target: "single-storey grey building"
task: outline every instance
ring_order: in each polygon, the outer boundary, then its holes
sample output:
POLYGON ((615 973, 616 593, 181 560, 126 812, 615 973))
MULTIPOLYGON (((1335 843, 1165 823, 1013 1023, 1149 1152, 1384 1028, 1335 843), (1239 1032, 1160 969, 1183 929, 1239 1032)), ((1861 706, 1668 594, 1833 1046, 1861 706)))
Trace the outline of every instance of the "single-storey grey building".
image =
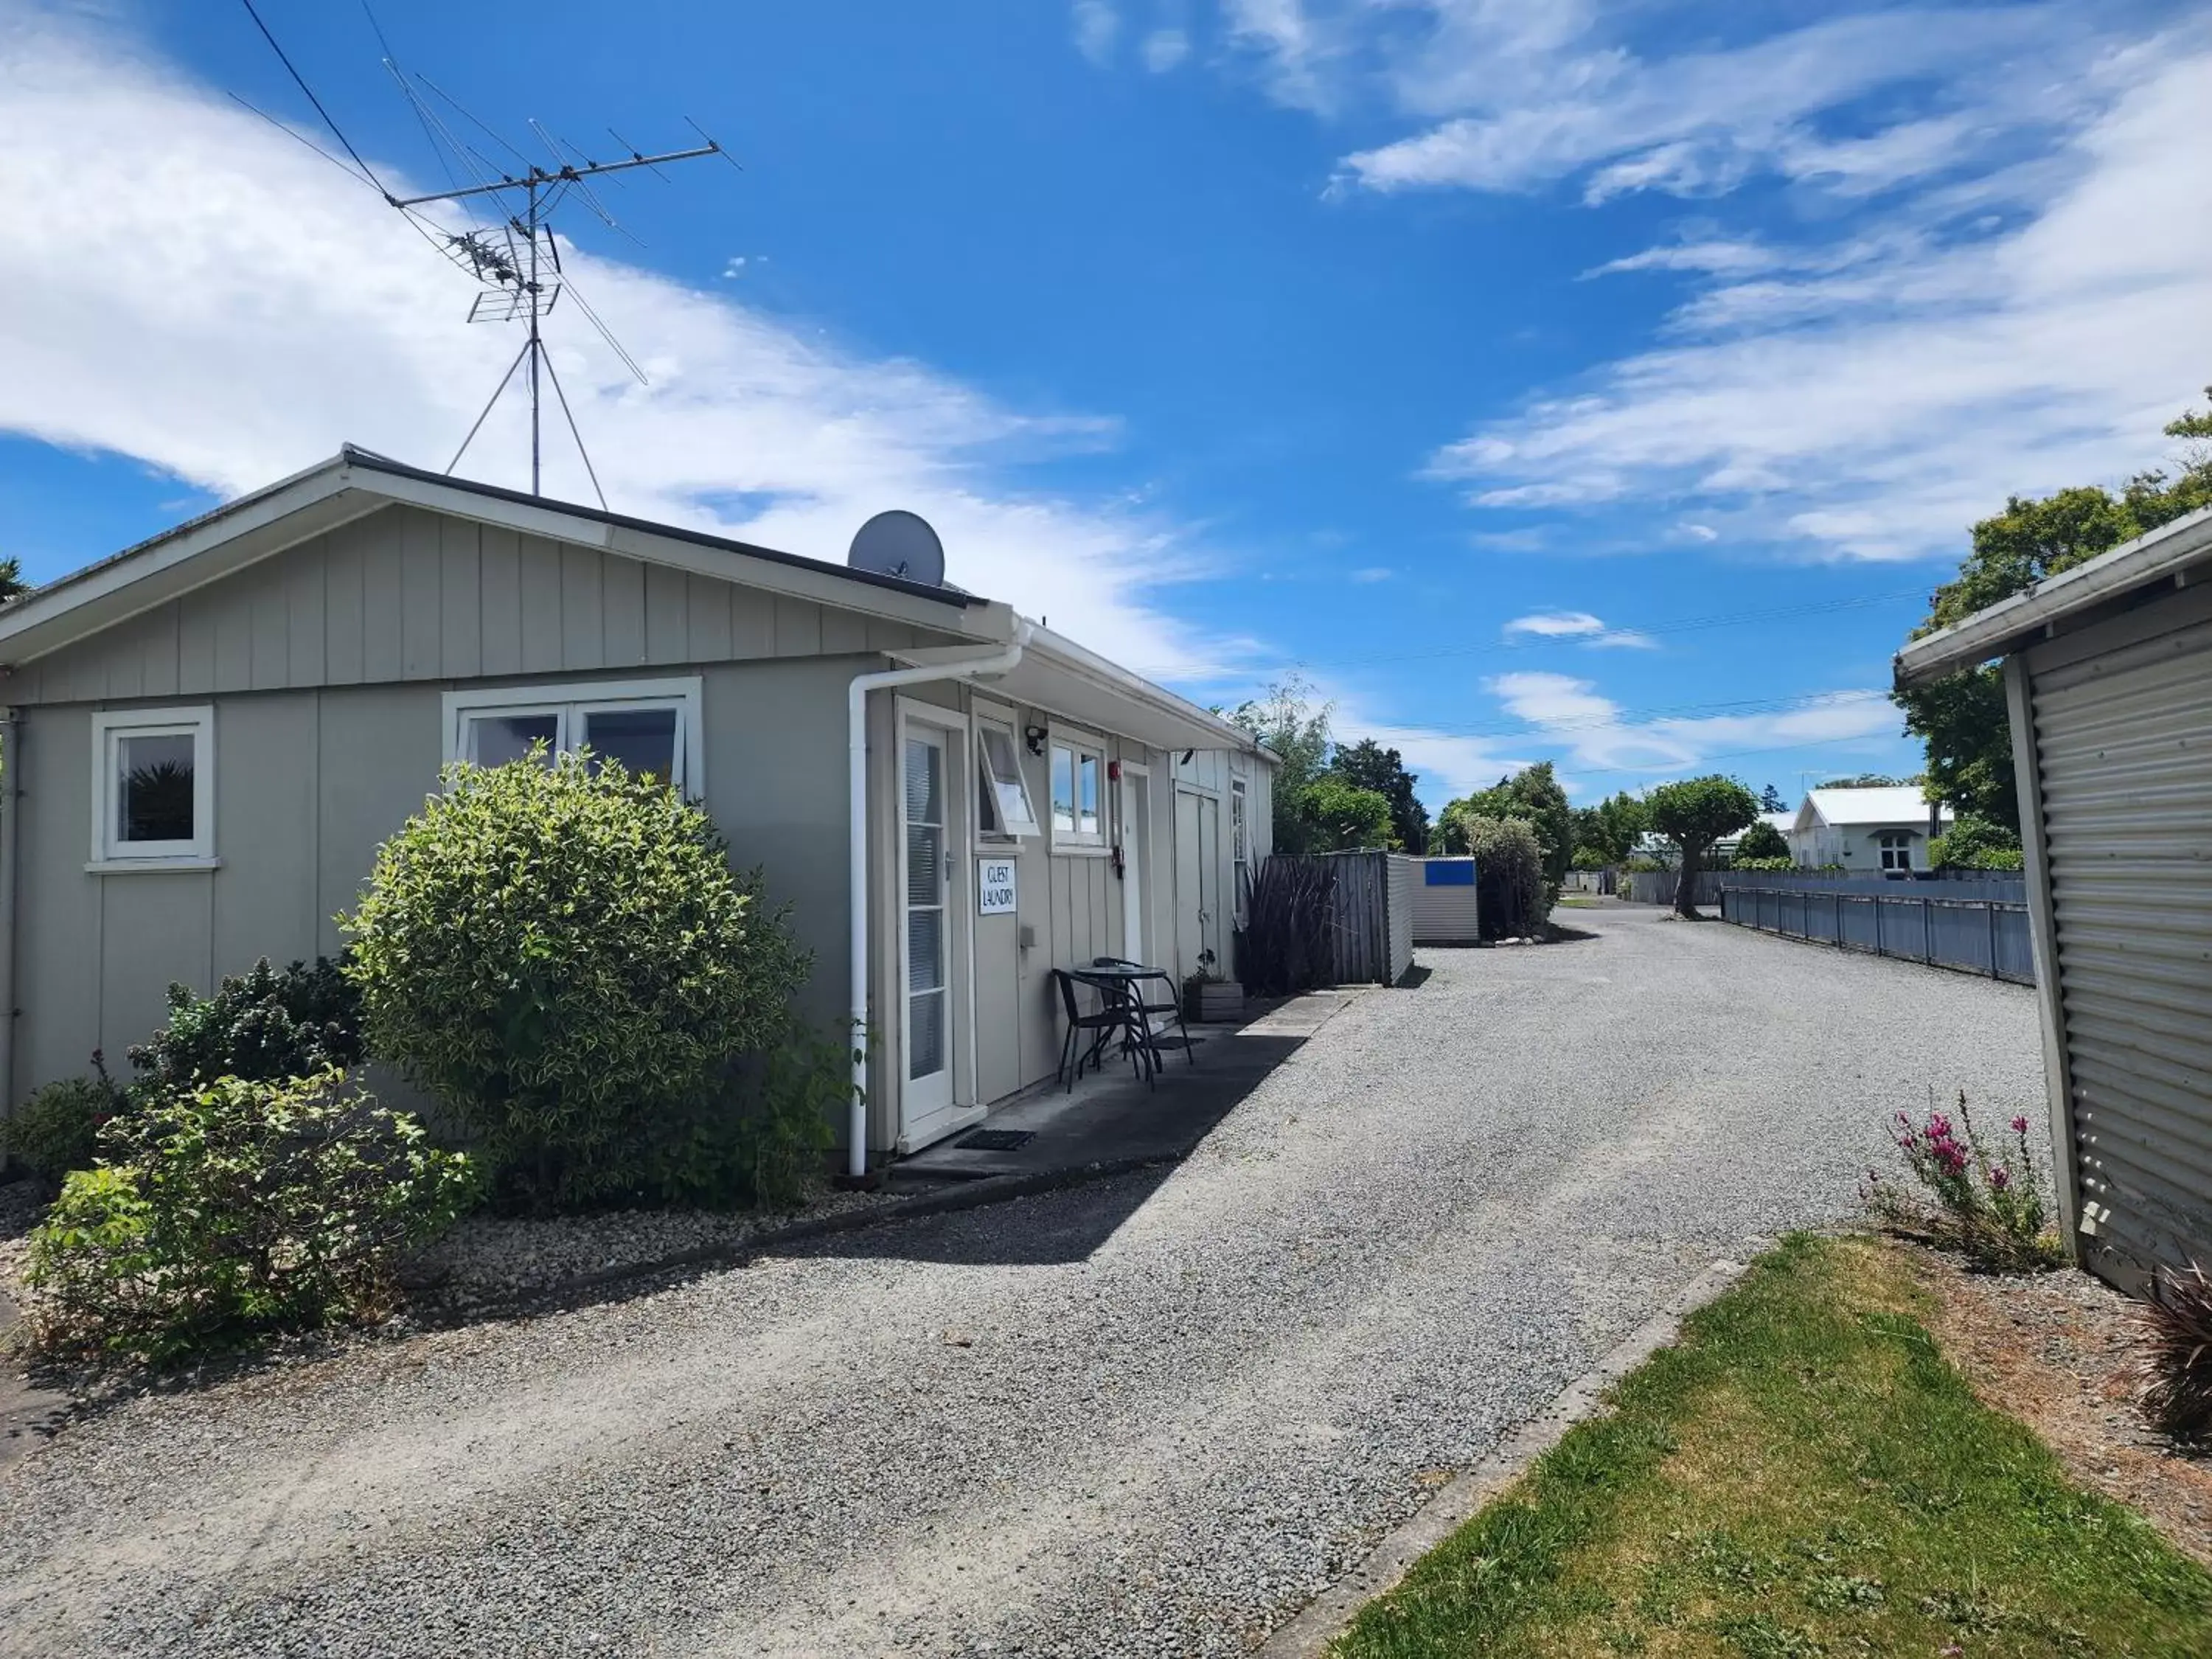
POLYGON ((2157 1264, 2212 1263, 2212 508, 2181 519, 1909 645, 1896 659, 1897 683, 1907 687, 2002 658, 2020 800, 2062 1228, 2077 1260, 2124 1288, 2137 1288, 2157 1264))
POLYGON ((1802 868, 1840 867, 1855 872, 1899 874, 1931 868, 1929 842, 1954 819, 1950 807, 1931 808, 1917 785, 1821 788, 1811 790, 1783 830, 1796 863, 1802 868))
POLYGON ((349 447, 332 459, 36 591, 1 611, 0 1009, 0 1085, 8 1102, 149 1034, 173 980, 203 990, 255 961, 329 954, 377 848, 436 787, 441 763, 586 746, 661 772, 703 804, 816 957, 804 1012, 825 1023, 861 1013, 876 1036, 866 1068, 865 1152, 909 1151, 963 1127, 1055 1068, 1060 1040, 1048 971, 1114 954, 1187 973, 1228 965, 1237 903, 1270 841, 1272 757, 1237 727, 998 604, 971 594, 429 473, 349 447))

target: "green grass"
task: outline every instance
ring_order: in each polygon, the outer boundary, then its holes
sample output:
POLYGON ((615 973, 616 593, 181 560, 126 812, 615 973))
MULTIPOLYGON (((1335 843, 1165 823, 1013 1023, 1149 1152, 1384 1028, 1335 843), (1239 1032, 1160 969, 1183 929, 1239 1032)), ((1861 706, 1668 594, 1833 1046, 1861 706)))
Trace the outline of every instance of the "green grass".
POLYGON ((1602 908, 1597 900, 1585 897, 1562 897, 1556 902, 1559 908, 1602 908))
POLYGON ((1925 1298, 1901 1262, 1876 1243, 1798 1237, 1762 1258, 1733 1290, 1686 1322, 1683 1339, 1623 1381, 1613 1415, 1579 1425, 1517 1486, 1420 1561, 1398 1589, 1365 1608, 1332 1650, 1342 1659, 1429 1659, 1432 1656, 1715 1656, 1718 1659, 1814 1659, 1820 1656, 2193 1656, 2212 1655, 2212 1578, 2130 1511, 2069 1485, 2050 1452, 2023 1426, 1978 1403, 1917 1319, 1925 1298))

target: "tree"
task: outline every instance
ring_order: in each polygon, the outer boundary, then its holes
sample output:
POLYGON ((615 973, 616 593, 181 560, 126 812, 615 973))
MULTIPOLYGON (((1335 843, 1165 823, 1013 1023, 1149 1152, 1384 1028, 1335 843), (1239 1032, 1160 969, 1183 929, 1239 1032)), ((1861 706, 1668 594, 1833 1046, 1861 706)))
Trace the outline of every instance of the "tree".
POLYGON ((0 559, 0 606, 9 603, 31 591, 31 585, 22 579, 20 557, 10 556, 0 559))
POLYGON ((1929 848, 1930 866, 1943 869, 2018 870, 2023 866, 2023 853, 2018 836, 2004 826, 1967 815, 1958 818, 1945 833, 1932 839, 1929 848))
POLYGON ((1815 786, 1819 790, 1904 787, 1912 781, 1881 774, 1867 773, 1830 779, 1815 786))
POLYGON ((1393 817, 1390 801, 1378 791, 1355 787, 1333 773, 1324 773, 1304 789, 1304 829, 1308 840, 1307 851, 1323 852, 1384 848, 1394 845, 1393 817))
POLYGON ((1459 820, 1467 853, 1476 860, 1478 928, 1482 939, 1534 937, 1540 932, 1553 900, 1545 880, 1541 850, 1533 825, 1524 818, 1497 819, 1462 812, 1459 820))
POLYGON ((1358 742, 1336 750, 1328 769, 1353 787, 1381 793, 1388 802, 1396 846, 1408 852, 1425 852, 1430 836, 1428 811, 1413 793, 1418 776, 1406 770, 1399 750, 1384 748, 1370 738, 1358 742))
POLYGON ((1758 799, 1740 783, 1719 774, 1662 785, 1649 797, 1652 828, 1674 842, 1682 854, 1675 902, 1676 915, 1695 920, 1694 896, 1698 873, 1715 842, 1747 827, 1758 816, 1758 799))
POLYGON ((1647 808, 1642 799, 1623 791, 1590 808, 1575 809, 1572 814, 1574 848, 1577 860, 1587 859, 1595 868, 1623 864, 1632 854, 1637 839, 1649 826, 1647 808))
POLYGON ((1779 830, 1762 818, 1753 822, 1746 829, 1735 850, 1735 859, 1739 862, 1748 860, 1790 860, 1792 855, 1787 841, 1779 830))
POLYGON ((1762 791, 1759 799, 1760 811, 1764 813, 1778 813, 1788 810, 1788 803, 1774 785, 1770 782, 1762 791))
MULTIPOLYGON (((2165 426, 2166 435, 2194 441, 2171 483, 2163 470, 2147 471, 2130 479, 2117 497, 2097 485, 2068 488, 2040 499, 2010 498, 2002 512, 1976 524, 1957 578, 1938 588, 1916 638, 1945 627, 2191 511, 2212 503, 2212 415, 2191 410, 2165 426)), ((2017 834, 2019 819, 2007 703, 1999 670, 1984 665, 1893 696, 1905 714, 1906 727, 1927 744, 1927 792, 1966 815, 1989 819, 2017 834)))
POLYGON ((1554 899, 1571 864, 1576 837, 1573 811, 1549 762, 1544 761, 1501 780, 1497 786, 1467 797, 1463 804, 1469 816, 1502 819, 1520 818, 1532 824, 1541 851, 1547 899, 1554 899))
POLYGON ((1226 716, 1277 754, 1279 762, 1273 784, 1273 850, 1293 854, 1314 850, 1314 832, 1306 797, 1310 787, 1325 769, 1331 745, 1330 723, 1334 705, 1313 706, 1311 684, 1294 673, 1272 686, 1263 699, 1246 701, 1226 716))

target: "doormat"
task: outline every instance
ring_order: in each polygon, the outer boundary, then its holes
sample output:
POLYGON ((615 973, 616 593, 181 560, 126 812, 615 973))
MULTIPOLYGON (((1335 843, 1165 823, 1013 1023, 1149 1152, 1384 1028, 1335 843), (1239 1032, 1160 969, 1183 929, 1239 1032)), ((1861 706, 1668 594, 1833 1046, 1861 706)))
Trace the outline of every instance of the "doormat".
POLYGON ((1036 1132, 983 1128, 977 1128, 959 1138, 954 1144, 957 1149, 997 1152, 1008 1152, 1022 1148, 1035 1138, 1036 1132))

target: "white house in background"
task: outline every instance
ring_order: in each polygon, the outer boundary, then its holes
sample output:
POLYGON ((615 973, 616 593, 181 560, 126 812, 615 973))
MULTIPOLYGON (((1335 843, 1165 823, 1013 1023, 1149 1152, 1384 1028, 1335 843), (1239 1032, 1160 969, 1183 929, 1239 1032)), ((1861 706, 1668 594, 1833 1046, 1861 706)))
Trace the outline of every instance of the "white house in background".
MULTIPOLYGON (((1798 866, 1811 868, 1838 866, 1850 871, 1874 873, 1923 870, 1930 867, 1928 848, 1931 809, 1917 785, 1889 787, 1818 789, 1809 792, 1784 833, 1798 866)), ((1948 826, 1954 817, 1948 808, 1942 808, 1939 826, 1948 826)))

